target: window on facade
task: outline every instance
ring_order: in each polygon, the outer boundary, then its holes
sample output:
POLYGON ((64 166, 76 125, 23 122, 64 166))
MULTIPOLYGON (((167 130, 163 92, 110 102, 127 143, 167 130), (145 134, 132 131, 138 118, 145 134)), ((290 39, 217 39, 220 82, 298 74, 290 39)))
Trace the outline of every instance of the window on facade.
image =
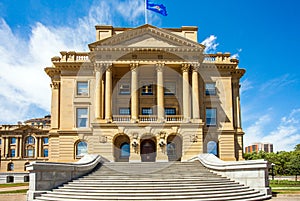
POLYGON ((2 139, 0 139, 0 146, 2 143, 2 139))
POLYGON ((26 151, 25 149, 26 153, 26 157, 28 157, 33 158, 34 156, 34 152, 35 150, 33 146, 30 146, 26 147, 26 151))
POLYGON ((165 115, 176 115, 176 109, 174 108, 165 108, 165 115))
POLYGON ((205 94, 208 95, 216 95, 216 84, 214 83, 206 83, 205 86, 205 94))
POLYGON ((86 154, 88 153, 87 150, 87 143, 82 141, 81 140, 78 144, 77 142, 76 149, 76 157, 78 158, 82 157, 86 154))
POLYGON ((45 137, 43 139, 43 144, 48 144, 49 142, 49 138, 45 137))
POLYGON ((86 81, 78 81, 77 84, 77 95, 80 96, 88 96, 88 82, 86 81))
POLYGON ((13 171, 14 169, 14 164, 12 163, 8 163, 7 170, 9 171, 13 171))
POLYGON ((25 141, 27 145, 28 144, 34 144, 35 142, 35 141, 34 137, 30 136, 28 137, 27 137, 25 141))
POLYGON ((76 111, 76 124, 77 128, 86 128, 88 125, 88 109, 86 108, 77 108, 76 111))
POLYGON ((120 148, 120 157, 127 158, 130 156, 130 145, 127 143, 123 143, 120 148))
POLYGON ((48 157, 48 149, 44 149, 43 151, 43 155, 44 157, 48 157))
POLYGON ((206 111, 206 125, 209 126, 216 126, 217 122, 217 112, 215 108, 207 108, 206 111))
POLYGON ((142 108, 142 115, 153 115, 153 109, 151 108, 142 108))
POLYGON ((119 115, 130 115, 130 108, 119 108, 119 115))
POLYGON ((15 149, 11 149, 10 152, 10 157, 15 157, 15 149))
POLYGON ((12 144, 16 144, 16 138, 14 137, 12 137, 10 143, 12 144))
POLYGON ((207 144, 207 153, 209 153, 213 154, 217 156, 218 154, 218 150, 217 143, 214 141, 209 141, 207 144))
POLYGON ((175 95, 176 93, 176 83, 172 82, 166 82, 164 88, 164 94, 167 95, 175 95))
POLYGON ((27 162, 24 164, 24 171, 26 171, 26 166, 30 164, 31 163, 27 162))
POLYGON ((122 95, 130 95, 130 84, 120 84, 119 87, 119 94, 122 95))
POLYGON ((153 95, 153 85, 149 84, 147 85, 143 85, 142 88, 142 95, 153 95))

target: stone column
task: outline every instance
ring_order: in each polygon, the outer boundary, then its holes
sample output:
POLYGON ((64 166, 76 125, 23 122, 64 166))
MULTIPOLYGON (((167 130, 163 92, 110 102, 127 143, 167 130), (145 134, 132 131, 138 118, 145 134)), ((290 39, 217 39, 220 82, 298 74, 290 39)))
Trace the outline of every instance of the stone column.
POLYGON ((200 65, 196 64, 193 66, 192 81, 192 100, 193 108, 193 119, 200 119, 199 99, 199 91, 198 74, 199 66, 200 65))
POLYGON ((38 145, 39 143, 38 148, 39 151, 38 152, 38 157, 42 157, 43 156, 42 152, 43 154, 43 146, 42 141, 42 137, 39 137, 38 140, 39 140, 38 145))
POLYGON ((19 150, 19 155, 22 159, 23 155, 23 137, 20 137, 19 150))
POLYGON ((9 137, 6 137, 5 140, 5 153, 4 151, 5 157, 9 156, 9 137))
POLYGON ((51 110, 51 128, 53 129, 57 129, 59 128, 60 114, 59 108, 60 102, 60 83, 61 82, 52 80, 52 84, 51 85, 52 89, 52 93, 51 110))
POLYGON ((183 112, 184 120, 185 122, 189 122, 191 118, 190 111, 190 98, 189 87, 190 89, 189 80, 189 74, 190 64, 186 63, 184 63, 183 65, 182 63, 182 68, 183 76, 182 74, 183 80, 183 112))
POLYGON ((96 72, 95 75, 96 80, 95 78, 95 119, 101 119, 102 108, 101 107, 101 101, 104 101, 101 99, 102 89, 102 73, 101 69, 98 65, 94 67, 96 72))
POLYGON ((34 158, 36 158, 38 157, 38 147, 39 149, 38 144, 38 139, 36 136, 35 141, 35 147, 34 151, 35 149, 34 158))
POLYGON ((105 88, 105 118, 107 122, 111 122, 112 120, 112 66, 110 65, 108 65, 106 69, 105 88))
POLYGON ((158 64, 156 64, 157 76, 157 118, 160 122, 164 121, 164 89, 163 72, 164 64, 160 63, 158 64))
POLYGON ((16 158, 19 157, 19 137, 16 137, 16 141, 15 150, 15 156, 16 158))
POLYGON ((132 122, 137 122, 139 116, 138 109, 138 74, 137 70, 138 64, 136 63, 132 63, 134 64, 130 64, 131 76, 131 118, 132 122))

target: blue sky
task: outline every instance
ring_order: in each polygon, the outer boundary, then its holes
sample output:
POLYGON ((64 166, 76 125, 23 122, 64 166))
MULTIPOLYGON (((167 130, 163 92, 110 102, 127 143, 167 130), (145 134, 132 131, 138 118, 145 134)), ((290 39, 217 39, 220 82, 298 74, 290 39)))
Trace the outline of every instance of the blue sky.
MULTIPOLYGON (((230 52, 240 59, 240 67, 248 70, 242 80, 241 96, 243 120, 243 128, 246 133, 244 142, 246 146, 254 142, 273 142, 275 150, 292 150, 296 144, 300 143, 300 71, 298 62, 300 42, 299 10, 300 2, 296 0, 253 0, 249 1, 233 0, 229 1, 219 0, 212 1, 192 0, 183 1, 175 0, 152 0, 164 4, 167 8, 168 13, 167 17, 148 11, 149 23, 159 27, 177 27, 193 25, 199 27, 198 40, 209 42, 210 52, 230 52)), ((43 71, 44 67, 51 65, 50 58, 56 55, 62 50, 73 50, 78 51, 87 50, 87 44, 95 40, 94 24, 110 24, 114 26, 135 27, 144 24, 144 11, 143 0, 112 0, 108 1, 100 0, 67 0, 63 1, 55 0, 0 0, 0 63, 1 69, 0 76, 1 88, 0 99, 0 124, 15 123, 29 118, 42 116, 48 114, 50 109, 50 81, 43 71)))

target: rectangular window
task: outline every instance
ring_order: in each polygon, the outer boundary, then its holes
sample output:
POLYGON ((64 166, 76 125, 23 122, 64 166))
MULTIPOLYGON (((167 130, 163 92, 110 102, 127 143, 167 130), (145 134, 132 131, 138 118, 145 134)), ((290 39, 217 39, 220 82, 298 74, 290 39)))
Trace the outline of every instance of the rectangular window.
POLYGON ((206 83, 205 86, 205 94, 208 95, 216 95, 216 83, 206 83))
POLYGON ((207 108, 206 111, 206 125, 209 126, 216 126, 217 124, 217 110, 214 108, 207 108))
POLYGON ((143 85, 142 88, 142 95, 153 95, 153 85, 151 84, 147 84, 149 85, 143 85))
POLYGON ((10 151, 10 155, 11 157, 15 157, 15 149, 11 149, 10 151))
POLYGON ((43 151, 43 155, 44 157, 48 157, 48 149, 44 149, 43 151))
POLYGON ((86 108, 77 108, 76 111, 76 122, 77 128, 86 128, 88 125, 88 109, 86 108))
POLYGON ((119 87, 119 94, 122 95, 130 95, 130 84, 120 84, 119 87))
POLYGON ((34 149, 27 149, 27 157, 34 157, 34 149))
POLYGON ((49 143, 49 139, 46 137, 44 137, 43 140, 43 144, 48 144, 49 143))
POLYGON ((165 115, 176 115, 176 108, 165 108, 165 115))
POLYGON ((142 115, 153 115, 153 111, 152 108, 142 108, 142 115))
POLYGON ((88 96, 88 82, 86 81, 78 81, 77 84, 77 95, 80 96, 88 96))
POLYGON ((13 144, 16 144, 16 138, 14 136, 12 139, 11 137, 11 142, 9 143, 13 144))
POLYGON ((164 86, 164 94, 167 95, 175 95, 176 93, 176 83, 174 82, 166 82, 164 86))
POLYGON ((130 108, 119 108, 119 115, 130 115, 130 108))

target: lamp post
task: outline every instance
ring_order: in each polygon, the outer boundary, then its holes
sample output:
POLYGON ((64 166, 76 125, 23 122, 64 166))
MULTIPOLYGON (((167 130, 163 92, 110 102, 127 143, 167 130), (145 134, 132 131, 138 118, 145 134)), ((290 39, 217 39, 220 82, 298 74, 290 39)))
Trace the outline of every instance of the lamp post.
POLYGON ((273 163, 271 164, 272 172, 272 180, 274 180, 274 168, 275 164, 273 163))

